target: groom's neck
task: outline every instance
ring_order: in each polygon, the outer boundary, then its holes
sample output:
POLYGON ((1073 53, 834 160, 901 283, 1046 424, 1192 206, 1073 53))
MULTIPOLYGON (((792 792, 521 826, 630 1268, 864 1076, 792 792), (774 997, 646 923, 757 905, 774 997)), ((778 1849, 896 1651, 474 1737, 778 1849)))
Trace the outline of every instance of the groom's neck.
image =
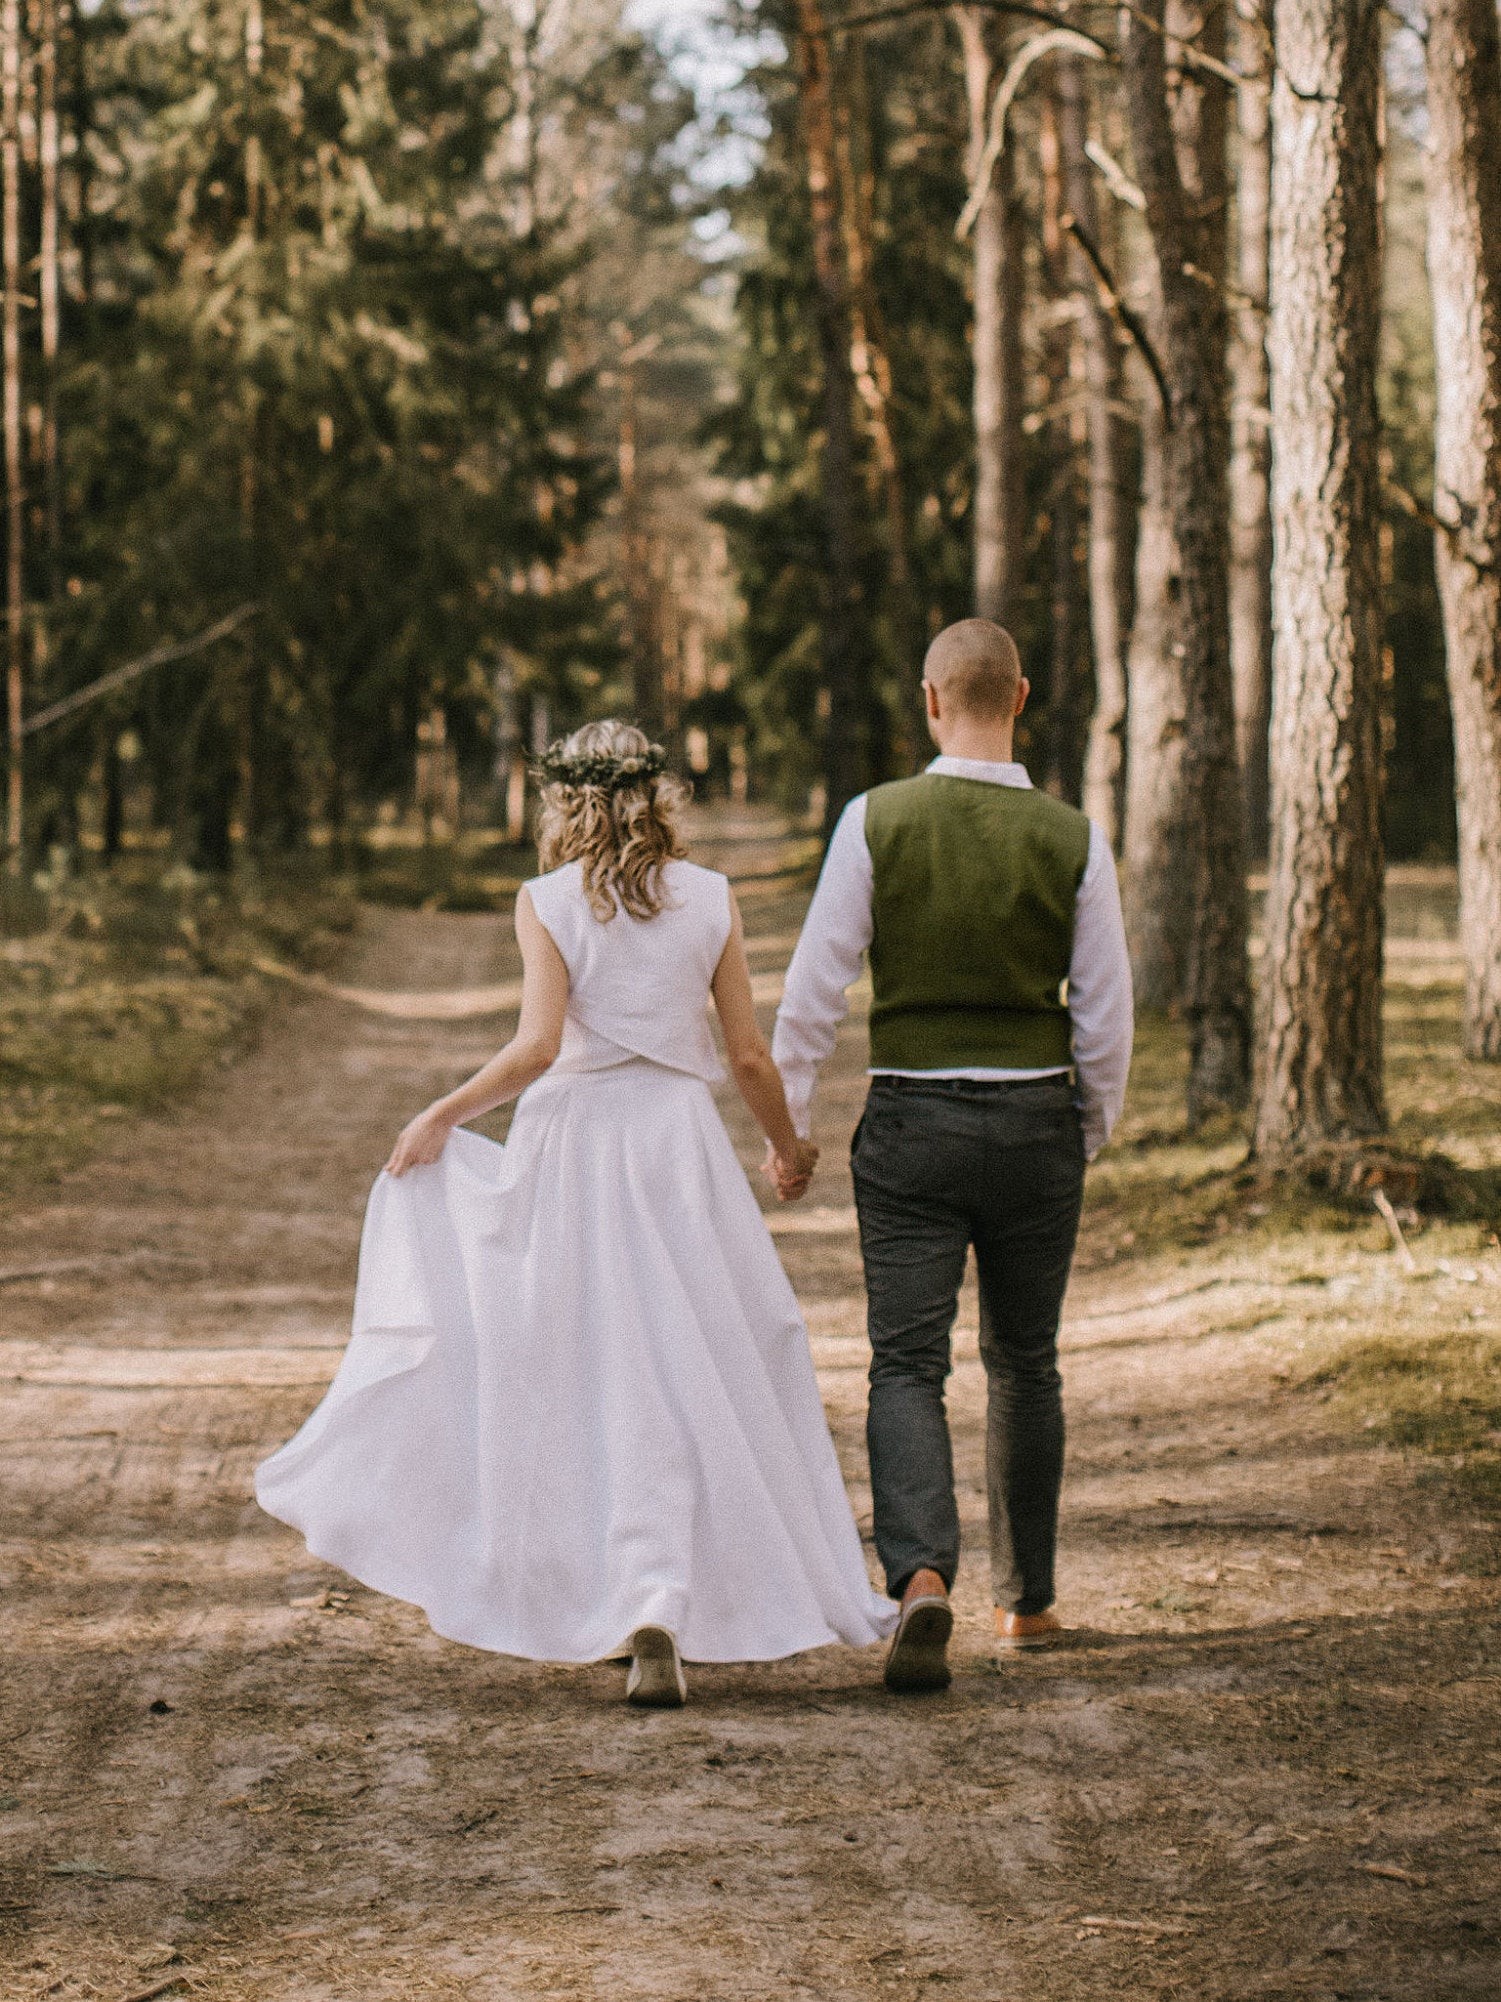
POLYGON ((1009 721, 1003 726, 966 719, 957 719, 941 731, 936 729, 931 732, 940 754, 960 759, 990 763, 1006 763, 1014 760, 1013 744, 1014 729, 1009 721))

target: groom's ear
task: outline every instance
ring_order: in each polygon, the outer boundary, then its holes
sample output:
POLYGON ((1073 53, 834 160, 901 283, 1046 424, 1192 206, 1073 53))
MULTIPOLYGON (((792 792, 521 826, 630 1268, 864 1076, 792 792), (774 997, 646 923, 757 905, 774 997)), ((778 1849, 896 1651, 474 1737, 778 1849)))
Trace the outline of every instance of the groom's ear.
POLYGON ((1028 679, 1024 675, 1019 681, 1014 712, 1014 716, 1020 716, 1025 706, 1031 691, 1031 685, 1028 679))
POLYGON ((931 720, 938 720, 940 713, 940 708, 937 690, 931 682, 924 678, 922 684, 925 700, 927 717, 931 720))

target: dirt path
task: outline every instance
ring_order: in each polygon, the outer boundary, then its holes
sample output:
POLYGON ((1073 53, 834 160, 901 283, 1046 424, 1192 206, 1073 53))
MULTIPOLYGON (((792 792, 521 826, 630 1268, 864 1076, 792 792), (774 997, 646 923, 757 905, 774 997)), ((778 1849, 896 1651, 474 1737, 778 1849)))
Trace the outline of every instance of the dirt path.
MULTIPOLYGON (((493 1048, 496 1022, 402 1020, 320 997, 287 1006, 261 1049, 173 1120, 142 1128, 55 1190, 8 1198, 0 1245, 5 1657, 0 1703, 0 1997, 255 1997, 257 2002, 382 2002, 429 1996, 739 2002, 935 1994, 979 2002, 1125 1997, 1495 1998, 1500 1992, 1496 1593, 1462 1568, 1473 1526, 1391 1454, 1351 1447, 1291 1379, 1314 1295, 1323 1316, 1380 1311, 1386 1271, 1368 1256, 1307 1271, 1307 1251, 1110 1264, 1087 1242, 1067 1321, 1070 1459, 1064 1563, 1067 1612, 1093 1631, 1066 1653, 996 1664, 987 1645, 979 1375, 970 1313, 953 1389, 968 1542, 955 1687, 941 1699, 893 1703, 873 1657, 833 1650, 784 1666, 698 1670, 683 1714, 627 1713, 615 1668, 561 1671, 487 1657, 432 1638, 417 1613, 347 1584, 247 1501, 253 1463, 297 1426, 331 1372, 346 1327, 359 1218, 372 1170, 405 1114, 493 1048)), ((861 1436, 864 1348, 848 1179, 839 1155, 859 1098, 860 1033, 848 1034, 822 1105, 828 1164, 807 1207, 777 1217, 781 1247, 807 1305, 827 1401, 856 1506, 868 1515, 861 1436)), ((484 918, 370 911, 346 981, 362 988, 473 991, 516 978, 503 928, 484 918)), ((767 879, 745 889, 762 999, 773 999, 801 905, 767 879)), ((765 840, 722 851, 764 869, 765 840)))

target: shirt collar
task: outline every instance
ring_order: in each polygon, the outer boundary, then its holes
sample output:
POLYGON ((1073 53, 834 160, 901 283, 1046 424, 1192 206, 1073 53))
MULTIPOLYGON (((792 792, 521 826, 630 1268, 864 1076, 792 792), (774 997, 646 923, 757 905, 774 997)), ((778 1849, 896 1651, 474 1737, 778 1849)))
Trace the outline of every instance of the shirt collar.
POLYGON ((1024 766, 1014 761, 993 762, 939 755, 932 760, 926 768, 929 773, 963 778, 1027 789, 1031 789, 1031 780, 1024 766))

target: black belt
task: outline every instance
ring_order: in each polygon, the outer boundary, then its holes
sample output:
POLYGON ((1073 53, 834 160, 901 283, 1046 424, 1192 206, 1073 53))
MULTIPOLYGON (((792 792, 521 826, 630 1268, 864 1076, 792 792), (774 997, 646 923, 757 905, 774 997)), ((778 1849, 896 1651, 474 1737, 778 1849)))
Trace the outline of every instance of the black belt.
POLYGON ((1074 1078, 1071 1070, 1061 1070, 1032 1076, 1007 1079, 987 1079, 876 1073, 870 1079, 871 1089, 932 1093, 965 1096, 976 1095, 991 1096, 1044 1086, 1073 1088, 1074 1078))

